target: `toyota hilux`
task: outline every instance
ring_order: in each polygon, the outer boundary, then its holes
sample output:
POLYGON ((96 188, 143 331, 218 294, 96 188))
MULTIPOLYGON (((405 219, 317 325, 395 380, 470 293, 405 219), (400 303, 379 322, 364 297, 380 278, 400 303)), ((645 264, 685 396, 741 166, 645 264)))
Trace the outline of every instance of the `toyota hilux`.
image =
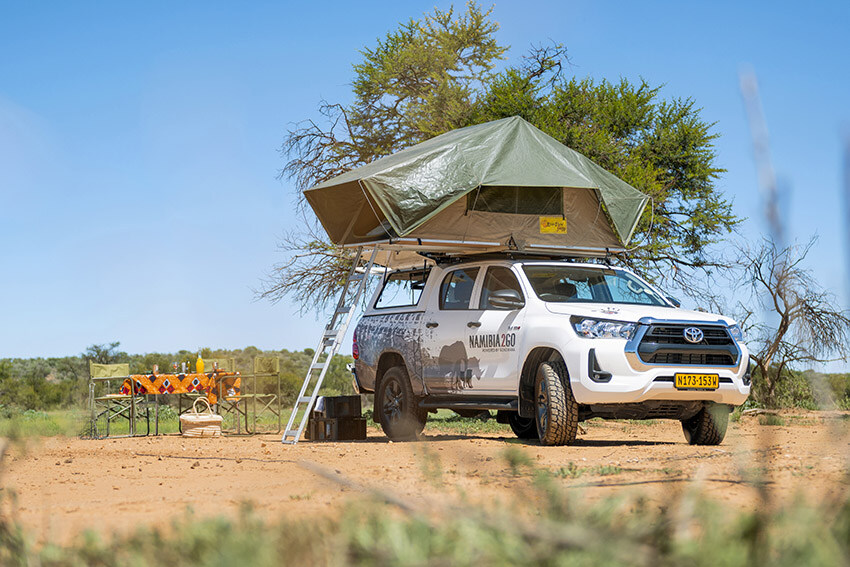
POLYGON ((354 332, 355 382, 361 393, 375 393, 375 418, 390 439, 414 439, 423 430, 429 413, 444 407, 469 416, 495 410, 498 421, 508 423, 518 438, 539 440, 543 445, 565 445, 575 441, 580 421, 596 417, 607 419, 673 419, 681 422, 687 443, 712 446, 723 441, 730 411, 745 401, 750 393, 749 354, 739 326, 728 317, 680 308, 679 302, 626 268, 595 262, 500 257, 468 258, 387 273, 354 332))

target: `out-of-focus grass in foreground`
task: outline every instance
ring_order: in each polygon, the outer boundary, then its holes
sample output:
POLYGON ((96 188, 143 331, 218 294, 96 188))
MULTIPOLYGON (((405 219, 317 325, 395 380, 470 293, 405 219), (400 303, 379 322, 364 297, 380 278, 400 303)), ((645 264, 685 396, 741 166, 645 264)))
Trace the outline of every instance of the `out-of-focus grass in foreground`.
POLYGON ((39 565, 47 567, 149 565, 213 566, 228 565, 276 566, 289 564, 312 565, 512 565, 516 564, 598 566, 616 565, 661 566, 846 566, 850 560, 850 500, 847 495, 817 503, 801 500, 770 513, 740 511, 703 498, 697 488, 673 495, 665 506, 656 506, 637 496, 621 496, 589 504, 574 492, 559 487, 558 473, 537 468, 518 451, 507 451, 505 464, 530 481, 517 484, 512 500, 487 506, 467 502, 462 495, 453 499, 436 498, 430 503, 406 503, 402 497, 355 501, 338 516, 325 515, 265 522, 246 506, 237 518, 198 519, 189 514, 163 527, 143 528, 133 534, 102 539, 89 533, 64 546, 47 543, 35 547, 10 514, 0 517, 0 565, 39 565))

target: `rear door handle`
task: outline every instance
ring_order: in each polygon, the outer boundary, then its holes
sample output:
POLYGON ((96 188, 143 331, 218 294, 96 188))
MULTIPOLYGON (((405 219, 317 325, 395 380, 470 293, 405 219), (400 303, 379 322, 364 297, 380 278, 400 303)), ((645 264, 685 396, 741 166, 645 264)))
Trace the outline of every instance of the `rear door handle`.
POLYGON ((439 324, 436 322, 426 322, 425 326, 428 328, 434 328, 438 327, 439 324))
POLYGON ((481 326, 481 322, 475 321, 470 321, 472 322, 468 322, 467 325, 470 328, 477 328, 481 326))

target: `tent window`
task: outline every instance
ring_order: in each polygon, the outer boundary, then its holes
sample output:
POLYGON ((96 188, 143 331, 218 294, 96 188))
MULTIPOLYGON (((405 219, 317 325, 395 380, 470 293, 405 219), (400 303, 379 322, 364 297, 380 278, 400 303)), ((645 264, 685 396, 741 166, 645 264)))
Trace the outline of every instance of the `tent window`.
POLYGON ((563 215, 563 207, 562 188, 554 187, 481 187, 480 189, 470 192, 467 196, 467 210, 500 213, 538 215, 563 215))

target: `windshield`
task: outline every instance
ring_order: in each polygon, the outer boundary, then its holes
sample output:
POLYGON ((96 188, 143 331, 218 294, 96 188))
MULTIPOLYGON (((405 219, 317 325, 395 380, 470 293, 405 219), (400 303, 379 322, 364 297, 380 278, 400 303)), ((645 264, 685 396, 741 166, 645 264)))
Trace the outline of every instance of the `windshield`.
POLYGON ((620 270, 567 266, 527 265, 522 267, 534 291, 541 300, 548 302, 586 302, 653 305, 658 306, 669 306, 664 299, 635 276, 620 270))

